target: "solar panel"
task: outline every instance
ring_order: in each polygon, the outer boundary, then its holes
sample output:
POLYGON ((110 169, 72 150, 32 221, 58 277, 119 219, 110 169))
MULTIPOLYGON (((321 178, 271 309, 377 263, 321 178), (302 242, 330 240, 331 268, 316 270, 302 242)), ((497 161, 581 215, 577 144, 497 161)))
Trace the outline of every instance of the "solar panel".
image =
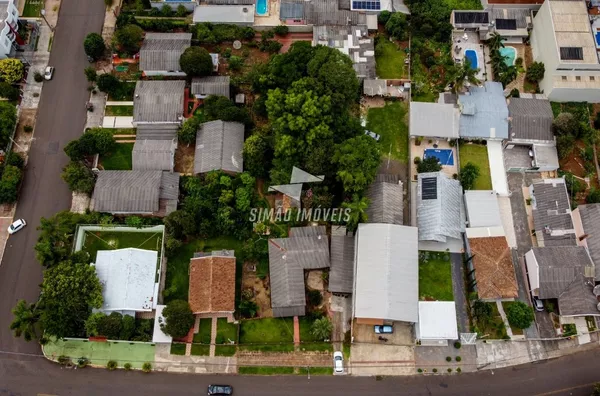
POLYGON ((352 1, 352 10, 370 10, 377 11, 381 10, 381 2, 379 1, 352 1))
POLYGON ((462 24, 485 24, 489 23, 489 16, 487 12, 455 12, 454 17, 455 23, 462 24))
POLYGON ((496 28, 502 30, 516 30, 517 28, 516 20, 514 19, 496 19, 496 28))
POLYGON ((437 178, 433 177, 429 177, 431 178, 423 178, 421 182, 422 184, 422 199, 426 200, 433 199, 437 199, 437 178))
POLYGON ((560 47, 560 56, 562 60, 583 60, 583 51, 582 47, 560 47))

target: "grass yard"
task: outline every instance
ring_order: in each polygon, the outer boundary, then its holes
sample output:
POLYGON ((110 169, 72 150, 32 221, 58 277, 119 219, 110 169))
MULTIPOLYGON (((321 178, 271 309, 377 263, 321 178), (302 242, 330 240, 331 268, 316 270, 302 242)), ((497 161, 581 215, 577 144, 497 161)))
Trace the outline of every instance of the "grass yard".
POLYGON ((304 367, 300 367, 299 370, 299 374, 302 375, 333 375, 333 368, 331 367, 312 367, 308 369, 304 367))
POLYGON ((385 107, 381 108, 372 108, 368 110, 367 125, 367 129, 381 135, 380 144, 382 153, 386 156, 390 153, 392 158, 401 162, 407 165, 409 156, 408 149, 408 135, 407 113, 408 109, 406 104, 402 102, 387 102, 385 107))
POLYGON ((105 170, 132 170, 132 152, 134 143, 117 143, 115 150, 111 153, 101 157, 100 162, 105 170))
MULTIPOLYGON (((243 242, 230 237, 218 237, 210 239, 201 239, 193 240, 177 249, 169 259, 167 268, 165 288, 163 295, 165 304, 172 300, 181 299, 188 300, 189 278, 189 262, 195 252, 206 252, 223 249, 235 250, 236 254, 241 254, 243 242)), ((241 270, 238 268, 236 272, 241 276, 241 270)), ((236 291, 240 288, 236 286, 236 291)))
POLYGON ((419 102, 436 102, 436 101, 438 97, 435 93, 428 91, 424 92, 421 92, 412 96, 412 101, 419 102))
POLYGON ((196 343, 206 344, 210 344, 211 340, 211 328, 212 318, 201 318, 199 325, 199 332, 194 334, 193 338, 193 342, 196 343))
POLYGON ((110 101, 133 101, 134 92, 135 90, 136 81, 127 81, 125 82, 121 82, 115 91, 111 94, 109 94, 108 99, 110 101))
POLYGON ((487 339, 507 339, 508 337, 504 323, 498 311, 496 303, 485 303, 491 305, 492 309, 491 320, 487 323, 477 323, 478 332, 487 339))
POLYGON ((186 344, 178 343, 172 343, 171 345, 170 354, 175 355, 185 355, 186 348, 186 344))
POLYGON ((452 285, 451 266, 450 258, 448 253, 430 252, 419 252, 419 288, 420 300, 427 301, 435 300, 442 301, 454 301, 452 285), (425 255, 429 256, 426 260, 422 257, 425 255), (447 256, 448 260, 443 259, 447 256))
POLYGON ((233 323, 228 323, 226 318, 217 318, 217 327, 216 344, 227 344, 231 342, 229 341, 237 342, 238 334, 238 325, 233 323))
POLYGON ((128 248, 138 248, 148 250, 154 250, 159 252, 159 257, 162 241, 162 232, 140 232, 88 231, 85 234, 82 249, 90 254, 90 257, 95 260, 97 251, 100 250, 110 250, 128 248))
POLYGON ((22 17, 26 18, 30 17, 39 18, 41 14, 41 9, 43 9, 44 5, 44 0, 26 0, 25 5, 23 11, 22 17))
POLYGON ((262 366, 242 366, 238 368, 238 374, 247 375, 279 375, 294 374, 294 367, 284 367, 262 366))
POLYGON ((210 354, 210 346, 208 345, 193 344, 191 348, 191 355, 198 356, 209 356, 210 354))
POLYGON ((380 36, 376 48, 376 73, 379 78, 386 79, 398 79, 407 77, 408 65, 405 65, 406 53, 395 43, 389 41, 385 36, 380 36))
MULTIPOLYGON (((511 325, 510 326, 510 321, 509 324, 513 335, 522 335, 524 334, 523 329, 520 329, 511 325)), ((515 303, 514 301, 502 301, 502 305, 505 312, 506 313, 509 306, 515 303)))
POLYGON ((293 322, 292 318, 265 318, 263 319, 257 319, 241 321, 240 334, 240 346, 246 350, 252 350, 278 352, 289 352, 294 350, 293 339, 293 322))
POLYGON ((105 130, 109 130, 114 135, 136 135, 136 128, 102 128, 105 130))
POLYGON ((474 184, 474 190, 492 190, 492 185, 488 159, 487 146, 473 143, 461 143, 459 146, 459 159, 461 167, 464 167, 469 161, 479 167, 480 174, 474 184))
POLYGON ((300 349, 306 351, 328 351, 333 352, 333 345, 330 343, 324 342, 315 338, 311 332, 311 328, 314 321, 308 317, 304 316, 299 318, 300 332, 300 340, 301 342, 300 349))
POLYGON ((133 116, 133 106, 125 105, 119 105, 117 106, 106 106, 105 109, 105 116, 133 116))

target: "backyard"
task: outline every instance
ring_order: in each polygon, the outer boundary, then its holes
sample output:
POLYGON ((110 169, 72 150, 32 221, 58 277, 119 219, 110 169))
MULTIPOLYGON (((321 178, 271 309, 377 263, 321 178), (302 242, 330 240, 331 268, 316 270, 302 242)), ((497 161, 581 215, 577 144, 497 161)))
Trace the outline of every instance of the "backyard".
POLYGON ((114 106, 110 105, 105 107, 105 116, 133 116, 133 106, 125 105, 118 105, 114 106))
POLYGON ((293 336, 293 322, 292 318, 262 318, 264 319, 242 320, 240 327, 240 347, 244 350, 252 350, 268 352, 290 352, 294 351, 293 336))
POLYGON ((311 332, 311 328, 314 320, 307 316, 299 317, 300 335, 300 340, 301 342, 300 349, 304 351, 326 351, 333 352, 333 347, 332 343, 324 342, 321 340, 314 337, 311 332))
POLYGON ((44 6, 44 0, 26 0, 25 5, 23 9, 23 13, 22 17, 27 18, 39 18, 41 13, 40 12, 41 10, 44 6))
POLYGON ((384 79, 397 79, 406 78, 408 75, 408 63, 405 66, 406 52, 395 43, 390 41, 383 36, 378 36, 375 53, 376 57, 376 73, 379 78, 384 79))
POLYGON ((102 166, 104 170, 132 170, 132 154, 134 143, 118 143, 112 153, 107 154, 101 157, 99 161, 102 166))
POLYGON ((476 190, 492 190, 492 185, 488 159, 487 146, 481 144, 461 142, 459 146, 459 162, 461 167, 463 167, 469 162, 470 162, 478 166, 480 174, 475 181, 473 189, 476 190))
POLYGON ((84 237, 83 245, 81 250, 87 251, 90 255, 91 260, 95 260, 97 251, 102 250, 111 250, 127 248, 135 248, 158 251, 160 255, 162 240, 162 232, 126 232, 104 231, 86 231, 84 237))
POLYGON ((419 251, 419 288, 420 300, 427 301, 454 301, 452 282, 450 255, 446 253, 419 251))
POLYGON ((386 102, 385 106, 381 108, 371 108, 368 110, 367 123, 367 129, 381 135, 380 144, 381 149, 386 157, 389 153, 392 159, 396 159, 402 163, 407 165, 409 155, 407 113, 408 109, 406 103, 397 101, 395 102, 386 102))

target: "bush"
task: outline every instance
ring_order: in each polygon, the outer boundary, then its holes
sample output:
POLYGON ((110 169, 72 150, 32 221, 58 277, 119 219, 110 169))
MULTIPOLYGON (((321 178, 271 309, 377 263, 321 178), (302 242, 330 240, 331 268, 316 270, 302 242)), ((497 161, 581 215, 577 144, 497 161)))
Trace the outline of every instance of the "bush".
POLYGON ((196 142, 196 138, 197 132, 199 127, 202 122, 201 118, 197 117, 191 117, 185 121, 178 131, 178 140, 183 143, 187 144, 188 146, 196 142))
POLYGON ((113 75, 109 73, 98 75, 96 80, 98 88, 101 91, 109 94, 113 94, 120 86, 121 82, 118 78, 113 75))
POLYGON ((15 84, 19 82, 23 79, 24 75, 24 64, 20 60, 13 58, 8 58, 0 60, 0 80, 10 84, 15 84))
POLYGON ((433 368, 432 371, 433 373, 437 373, 438 369, 437 371, 437 368, 433 368))
POLYGON ((18 99, 19 95, 19 89, 6 82, 0 81, 0 98, 4 98, 7 99, 11 101, 15 101, 18 99))
POLYGON ((116 370, 118 367, 118 363, 114 360, 109 360, 107 363, 106 368, 111 371, 116 370))
POLYGON ((24 167, 24 158, 19 154, 15 152, 11 151, 8 155, 5 162, 8 165, 10 165, 18 168, 22 170, 24 167))
POLYGON ((115 35, 114 33, 113 43, 123 51, 127 53, 132 55, 138 53, 141 47, 144 31, 141 27, 133 24, 130 24, 116 30, 115 35))
POLYGON ((222 55, 224 58, 229 59, 231 57, 232 53, 232 49, 230 48, 226 48, 222 55))
POLYGON ((513 88, 510 93, 509 96, 511 97, 518 98, 520 97, 520 93, 518 89, 519 88, 513 88))
POLYGON ((181 338, 185 336, 194 325, 194 316, 187 301, 179 300, 173 300, 167 304, 163 311, 163 316, 165 319, 165 323, 161 324, 161 329, 167 334, 175 338, 181 338))
POLYGON ((18 187, 21 180, 22 172, 18 167, 10 165, 6 165, 2 173, 2 177, 0 179, 0 203, 14 203, 17 199, 18 187))
POLYGON ((586 203, 592 204, 593 203, 600 203, 600 189, 594 188, 593 187, 590 191, 590 192, 586 198, 586 203))
POLYGON ((212 58, 206 49, 199 47, 188 47, 180 57, 179 63, 182 71, 186 73, 188 77, 193 77, 210 75, 213 70, 212 58))
POLYGON ((177 7, 175 15, 176 14, 177 17, 184 17, 189 13, 185 6, 181 4, 177 7))
POLYGON ((240 302, 239 308, 241 316, 245 318, 251 318, 255 317, 258 311, 258 305, 253 300, 247 299, 245 299, 240 302))
POLYGON ((480 170, 478 166, 470 162, 466 162, 468 163, 462 168, 460 173, 459 178, 464 190, 469 190, 473 189, 476 180, 480 174, 480 170))
POLYGON ((421 158, 419 156, 415 156, 413 162, 415 162, 413 163, 417 165, 421 162, 421 158))
POLYGON ((126 363, 124 364, 124 368, 126 371, 130 371, 132 368, 132 367, 131 363, 126 363))
POLYGON ((452 371, 452 368, 448 368, 447 371, 449 373, 453 372, 452 371))
POLYGON ((522 329, 528 328, 534 320, 534 313, 531 307, 520 301, 517 301, 512 303, 507 307, 506 312, 507 318, 510 325, 517 328, 522 329))
POLYGON ((575 147, 575 137, 570 135, 559 135, 556 140, 557 144, 557 151, 559 159, 564 159, 570 155, 575 147))
POLYGON ((387 23, 390 18, 392 14, 390 11, 384 10, 380 12, 378 16, 378 23, 384 25, 387 23))
POLYGON ((61 365, 67 365, 71 363, 71 359, 69 356, 63 355, 61 355, 57 358, 57 362, 61 365))
POLYGON ((543 79, 544 77, 545 71, 545 67, 543 63, 541 62, 533 62, 528 68, 526 72, 526 79, 531 82, 536 83, 543 79))
POLYGON ((557 116, 553 122, 553 129, 555 135, 571 135, 575 137, 579 136, 580 125, 576 117, 571 113, 566 112, 562 112, 557 116))
POLYGON ((451 362, 452 360, 453 359, 449 356, 447 356, 446 359, 447 362, 451 362))
POLYGON ((276 35, 281 36, 285 36, 289 33, 289 29, 288 26, 284 25, 279 25, 275 27, 274 26, 273 30, 276 35))
POLYGON ((82 163, 78 161, 71 161, 63 170, 61 177, 68 185, 70 190, 74 192, 84 193, 89 195, 93 192, 96 180, 95 175, 92 170, 82 163))
POLYGON ((40 72, 36 71, 34 73, 34 81, 39 83, 44 81, 44 77, 43 76, 40 72))
POLYGON ((171 6, 167 4, 164 4, 161 9, 161 15, 164 17, 171 17, 173 13, 173 10, 171 6))
POLYGON ((272 40, 264 40, 259 43, 259 47, 260 51, 265 52, 271 53, 272 54, 277 53, 281 50, 282 44, 276 41, 272 40))
POLYGON ((145 362, 142 367, 142 371, 145 373, 150 373, 152 371, 152 367, 151 363, 147 362, 145 362))
POLYGON ((600 129, 600 112, 597 112, 594 121, 594 128, 599 129, 600 129))
POLYGON ((322 302, 322 293, 317 290, 310 290, 308 293, 308 299, 309 305, 314 307, 319 306, 322 302))
POLYGON ((461 344, 459 341, 455 341, 457 342, 454 342, 454 348, 459 349, 460 349, 462 345, 461 344))
POLYGON ((441 166, 437 158, 435 157, 430 157, 423 160, 419 163, 417 165, 417 173, 436 172, 441 170, 441 166))
POLYGON ((242 57, 236 56, 231 56, 228 61, 228 66, 229 70, 231 70, 235 71, 239 70, 243 67, 244 63, 244 59, 242 57))
POLYGON ((87 56, 91 57, 95 61, 101 58, 106 50, 106 47, 103 39, 101 35, 97 33, 89 33, 86 37, 84 41, 84 50, 87 56))
POLYGON ((96 81, 97 79, 97 73, 94 67, 89 66, 84 69, 84 73, 86 77, 87 81, 91 83, 96 81))
POLYGON ((462 359, 461 356, 456 356, 455 361, 457 362, 461 362, 462 359))
POLYGON ((77 362, 77 367, 80 368, 84 368, 89 364, 89 360, 88 359, 84 357, 80 357, 77 362))
POLYGON ((424 371, 420 368, 418 368, 417 371, 418 373, 422 373, 424 371))
POLYGON ((406 39, 408 34, 408 21, 406 15, 400 12, 397 12, 392 14, 388 20, 385 25, 385 29, 388 34, 392 37, 398 40, 402 41, 406 39))

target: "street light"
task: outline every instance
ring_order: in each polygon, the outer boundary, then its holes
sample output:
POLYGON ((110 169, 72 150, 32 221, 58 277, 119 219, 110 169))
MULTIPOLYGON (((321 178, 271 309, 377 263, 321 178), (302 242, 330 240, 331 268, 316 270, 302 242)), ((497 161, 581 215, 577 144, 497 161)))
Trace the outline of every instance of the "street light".
POLYGON ((48 26, 51 30, 53 33, 55 28, 49 23, 45 16, 46 12, 45 9, 42 9, 41 11, 41 15, 44 20, 48 26))

